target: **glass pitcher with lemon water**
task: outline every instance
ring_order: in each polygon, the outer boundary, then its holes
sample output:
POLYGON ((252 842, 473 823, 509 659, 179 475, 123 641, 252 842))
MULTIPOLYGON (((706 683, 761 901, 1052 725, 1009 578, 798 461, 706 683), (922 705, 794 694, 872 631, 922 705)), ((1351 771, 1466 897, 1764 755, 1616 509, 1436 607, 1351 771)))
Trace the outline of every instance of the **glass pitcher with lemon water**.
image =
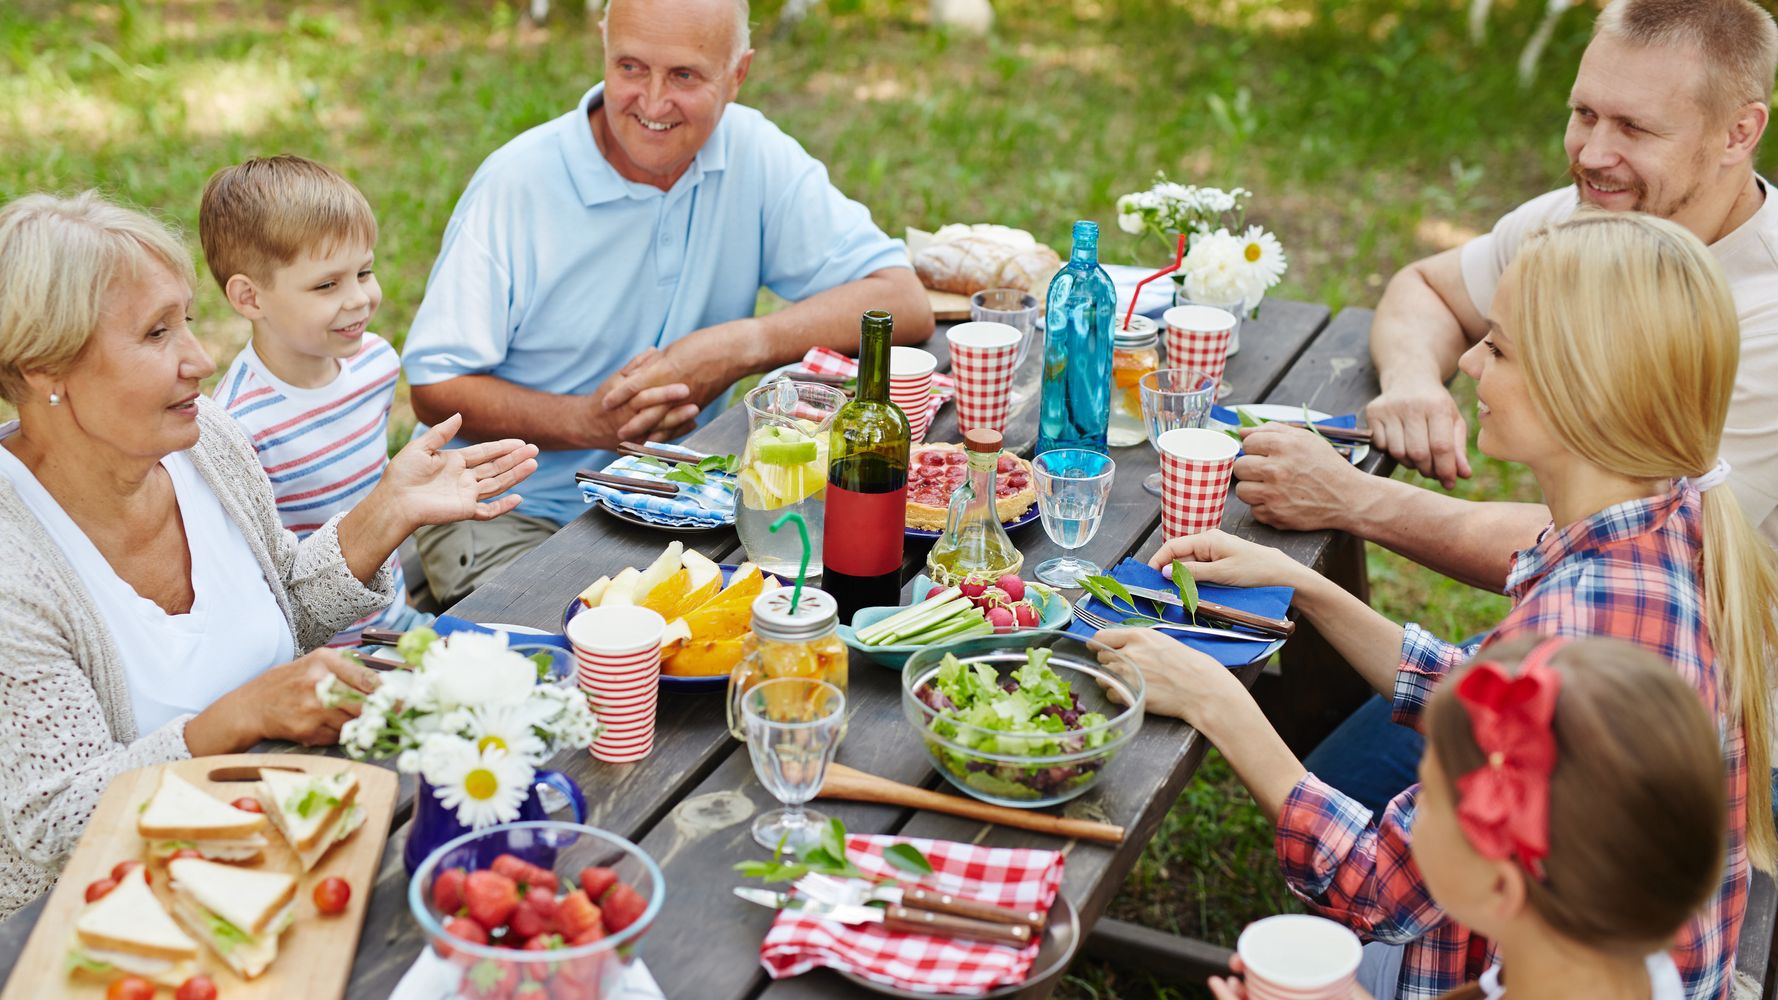
POLYGON ((748 556, 765 573, 794 580, 804 554, 796 532, 771 533, 769 525, 788 512, 800 513, 807 526, 811 544, 807 578, 818 579, 823 569, 821 542, 823 531, 830 424, 847 398, 839 389, 824 385, 780 379, 757 386, 744 397, 750 426, 737 474, 736 530, 748 556))

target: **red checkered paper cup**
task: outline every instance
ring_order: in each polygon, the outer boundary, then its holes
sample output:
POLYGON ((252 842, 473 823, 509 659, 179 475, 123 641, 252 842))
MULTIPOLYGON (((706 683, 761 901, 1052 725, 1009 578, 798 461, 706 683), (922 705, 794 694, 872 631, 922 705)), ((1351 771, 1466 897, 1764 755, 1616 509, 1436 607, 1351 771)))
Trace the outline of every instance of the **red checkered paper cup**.
POLYGON ((566 632, 574 651, 579 683, 599 717, 602 730, 589 749, 597 760, 614 763, 627 763, 642 759, 651 751, 658 698, 662 638, 666 622, 658 613, 641 607, 616 606, 586 609, 570 620, 566 632))
POLYGON ((891 348, 889 396, 890 401, 903 410, 910 424, 911 442, 916 443, 922 441, 931 421, 933 410, 930 404, 932 383, 937 364, 936 356, 918 348, 897 346, 891 348))
POLYGON ((1238 322, 1237 317, 1225 310, 1207 306, 1189 305, 1170 308, 1163 315, 1166 331, 1166 343, 1169 367, 1191 369, 1204 372, 1220 382, 1225 371, 1229 342, 1238 322))
POLYGON ((1247 996, 1253 1000, 1347 1000, 1352 994, 1363 949, 1357 936, 1345 927, 1325 918, 1301 914, 1282 914, 1251 923, 1238 938, 1237 951, 1245 967, 1244 977, 1247 996))
POLYGON ((1162 521, 1164 536, 1169 539, 1213 529, 1220 525, 1229 489, 1233 465, 1241 444, 1221 431, 1198 428, 1180 428, 1163 433, 1158 439, 1162 477, 1162 521))
POLYGON ((1002 432, 1009 416, 1011 387, 1016 373, 1016 360, 1022 335, 1018 329, 1006 324, 990 322, 968 322, 952 327, 947 333, 952 359, 952 372, 957 382, 958 423, 960 432, 980 428, 1002 432))

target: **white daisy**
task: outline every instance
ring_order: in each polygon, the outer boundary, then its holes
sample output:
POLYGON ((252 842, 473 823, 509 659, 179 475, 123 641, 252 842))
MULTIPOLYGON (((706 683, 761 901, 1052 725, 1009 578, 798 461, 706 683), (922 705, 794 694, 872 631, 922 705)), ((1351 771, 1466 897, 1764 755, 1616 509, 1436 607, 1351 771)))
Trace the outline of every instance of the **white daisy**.
POLYGON ((529 793, 534 773, 533 768, 521 758, 498 748, 490 748, 478 751, 471 745, 467 752, 457 752, 440 761, 439 773, 435 776, 430 769, 426 775, 440 804, 454 811, 460 823, 473 830, 517 819, 522 804, 529 793))
POLYGON ((1247 293, 1244 297, 1250 302, 1257 302, 1267 289, 1277 284, 1287 270, 1288 263, 1280 242, 1270 233, 1258 226, 1250 226, 1239 239, 1241 247, 1241 257, 1246 275, 1247 293))
POLYGON ((434 643, 425 652, 423 667, 438 707, 444 709, 491 705, 513 705, 527 700, 536 684, 536 667, 527 657, 508 648, 505 633, 484 634, 463 630, 434 643))
POLYGON ((533 729, 540 716, 550 714, 550 706, 528 704, 519 706, 487 706, 470 710, 467 731, 478 750, 502 749, 536 767, 549 757, 546 746, 533 729))

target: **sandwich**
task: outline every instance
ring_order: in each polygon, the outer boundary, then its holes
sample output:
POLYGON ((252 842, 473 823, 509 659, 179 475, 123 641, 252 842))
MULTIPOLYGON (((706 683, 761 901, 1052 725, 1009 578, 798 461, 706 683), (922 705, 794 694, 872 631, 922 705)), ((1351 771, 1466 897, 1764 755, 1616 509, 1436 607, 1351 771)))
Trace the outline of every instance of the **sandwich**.
POLYGON ((85 906, 76 921, 73 940, 66 961, 71 974, 110 980, 126 975, 140 976, 173 988, 197 972, 198 946, 168 914, 150 888, 144 867, 136 866, 106 895, 85 906))
POLYGON ((357 780, 347 769, 325 777, 265 767, 255 791, 265 813, 297 854, 305 872, 313 869, 334 844, 345 839, 364 822, 363 809, 354 801, 359 787, 357 780))
POLYGON ((173 859, 167 867, 173 899, 173 912, 182 924, 243 978, 251 979, 265 970, 277 956, 279 935, 294 921, 298 878, 284 873, 247 869, 195 858, 173 859))
POLYGON ((235 862, 250 862, 260 858, 267 842, 263 834, 269 825, 264 815, 240 809, 218 800, 170 771, 163 768, 160 784, 154 796, 142 808, 137 821, 138 832, 148 843, 151 856, 162 859, 183 848, 197 849, 205 858, 235 862))

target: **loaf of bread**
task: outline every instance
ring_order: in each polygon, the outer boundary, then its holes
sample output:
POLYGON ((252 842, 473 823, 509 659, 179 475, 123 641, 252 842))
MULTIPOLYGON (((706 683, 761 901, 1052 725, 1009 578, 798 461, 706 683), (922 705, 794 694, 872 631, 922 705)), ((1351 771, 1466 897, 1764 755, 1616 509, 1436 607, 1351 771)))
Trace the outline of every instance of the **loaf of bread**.
POLYGON ((1018 288, 1041 294, 1062 263, 1055 251, 1039 242, 1027 231, 991 224, 964 225, 954 224, 945 226, 932 235, 930 241, 914 253, 913 264, 923 284, 932 289, 966 295, 989 288, 1018 288))

